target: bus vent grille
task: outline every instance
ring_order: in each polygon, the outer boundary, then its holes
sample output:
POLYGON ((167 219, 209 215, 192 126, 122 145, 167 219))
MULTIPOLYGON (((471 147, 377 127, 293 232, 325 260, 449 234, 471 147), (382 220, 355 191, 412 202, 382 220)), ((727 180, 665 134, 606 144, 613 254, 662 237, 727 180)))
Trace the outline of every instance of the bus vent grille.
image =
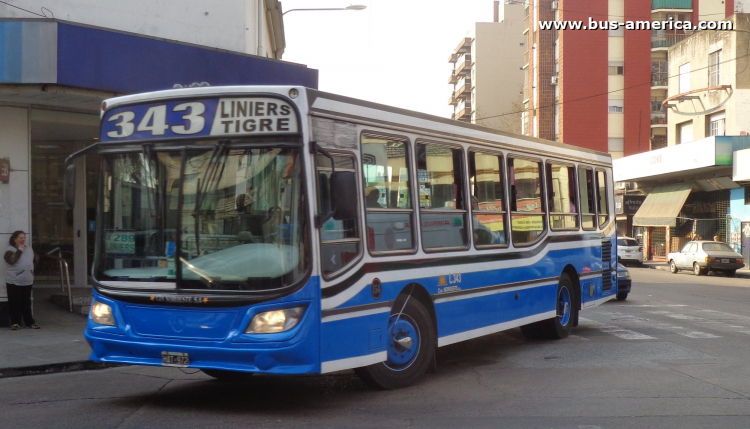
MULTIPOLYGON (((602 240, 602 262, 607 262, 611 261, 612 247, 611 241, 608 237, 607 239, 602 240)), ((612 270, 611 269, 602 272, 602 290, 610 290, 612 287, 612 270)), ((611 267, 615 268, 616 271, 616 267, 611 267)))

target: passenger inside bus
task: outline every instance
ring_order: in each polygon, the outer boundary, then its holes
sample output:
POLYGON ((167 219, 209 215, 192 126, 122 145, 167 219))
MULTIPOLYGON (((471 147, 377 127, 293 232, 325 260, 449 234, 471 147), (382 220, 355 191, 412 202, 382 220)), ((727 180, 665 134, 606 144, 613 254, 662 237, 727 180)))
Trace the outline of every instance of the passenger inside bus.
POLYGON ((380 192, 377 187, 372 186, 365 189, 365 200, 367 208, 384 208, 378 201, 380 197, 380 192))

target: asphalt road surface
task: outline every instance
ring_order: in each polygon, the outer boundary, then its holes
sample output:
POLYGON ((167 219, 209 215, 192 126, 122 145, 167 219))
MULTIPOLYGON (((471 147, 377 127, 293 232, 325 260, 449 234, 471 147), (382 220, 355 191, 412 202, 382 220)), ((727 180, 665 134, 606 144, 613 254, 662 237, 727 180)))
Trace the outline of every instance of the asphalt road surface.
POLYGON ((104 370, 4 379, 0 380, 0 425, 4 428, 162 428, 295 427, 328 428, 549 428, 557 429, 636 428, 750 428, 750 279, 698 276, 635 267, 633 291, 625 302, 616 301, 582 312, 581 324, 568 339, 557 341, 525 340, 518 329, 439 349, 438 374, 429 374, 414 387, 393 391, 370 391, 350 371, 322 376, 286 377, 257 376, 246 382, 218 382, 190 369, 123 367, 104 370))

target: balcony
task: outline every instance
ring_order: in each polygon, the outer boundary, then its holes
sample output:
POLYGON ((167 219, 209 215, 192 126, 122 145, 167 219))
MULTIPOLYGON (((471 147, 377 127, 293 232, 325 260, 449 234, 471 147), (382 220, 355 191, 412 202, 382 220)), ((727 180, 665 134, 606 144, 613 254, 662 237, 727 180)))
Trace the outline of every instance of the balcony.
POLYGON ((652 78, 652 89, 667 89, 668 83, 668 75, 660 73, 658 74, 652 73, 651 80, 652 78))
POLYGON ((471 50, 471 48, 472 38, 465 37, 459 44, 454 51, 455 54, 460 54, 464 53, 472 51, 471 50))
POLYGON ((470 100, 462 100, 457 103, 455 110, 456 114, 456 119, 462 120, 468 117, 470 120, 471 114, 471 104, 470 100))
POLYGON ((525 69, 529 64, 529 51, 525 51, 523 55, 523 61, 522 63, 525 69))
POLYGON ((449 55, 449 59, 448 62, 450 63, 454 63, 456 62, 458 58, 458 54, 454 54, 456 53, 449 55))
POLYGON ((652 50, 661 49, 665 50, 670 47, 690 36, 683 33, 681 34, 668 34, 662 35, 658 37, 652 37, 651 44, 652 50))
POLYGON ((453 70, 449 78, 448 83, 450 84, 454 84, 457 82, 458 78, 458 77, 456 74, 455 70, 453 70))
POLYGON ((465 61, 456 65, 455 74, 460 76, 461 75, 465 75, 471 72, 471 62, 469 61, 465 61))
POLYGON ((652 10, 663 9, 692 9, 692 0, 652 0, 652 10))
POLYGON ((668 125, 666 113, 652 113, 651 116, 651 128, 667 128, 668 125))
POLYGON ((453 105, 455 106, 457 104, 458 100, 455 96, 455 92, 454 94, 453 92, 449 98, 448 103, 449 105, 453 105))

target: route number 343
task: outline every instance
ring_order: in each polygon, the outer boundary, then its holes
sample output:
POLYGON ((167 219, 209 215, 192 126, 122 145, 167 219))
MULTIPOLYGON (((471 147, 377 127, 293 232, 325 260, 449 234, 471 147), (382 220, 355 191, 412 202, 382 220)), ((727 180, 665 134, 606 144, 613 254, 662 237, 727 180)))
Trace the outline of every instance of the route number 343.
POLYGON ((150 106, 137 125, 134 122, 136 115, 134 111, 125 111, 112 115, 107 121, 113 122, 117 130, 110 131, 106 134, 111 138, 122 138, 131 136, 135 132, 149 132, 155 136, 164 135, 168 129, 173 133, 182 135, 195 134, 201 132, 204 128, 206 119, 202 116, 205 111, 205 107, 203 103, 197 102, 187 102, 174 106, 173 112, 186 112, 180 116, 182 123, 175 125, 171 125, 167 123, 167 105, 150 106))

